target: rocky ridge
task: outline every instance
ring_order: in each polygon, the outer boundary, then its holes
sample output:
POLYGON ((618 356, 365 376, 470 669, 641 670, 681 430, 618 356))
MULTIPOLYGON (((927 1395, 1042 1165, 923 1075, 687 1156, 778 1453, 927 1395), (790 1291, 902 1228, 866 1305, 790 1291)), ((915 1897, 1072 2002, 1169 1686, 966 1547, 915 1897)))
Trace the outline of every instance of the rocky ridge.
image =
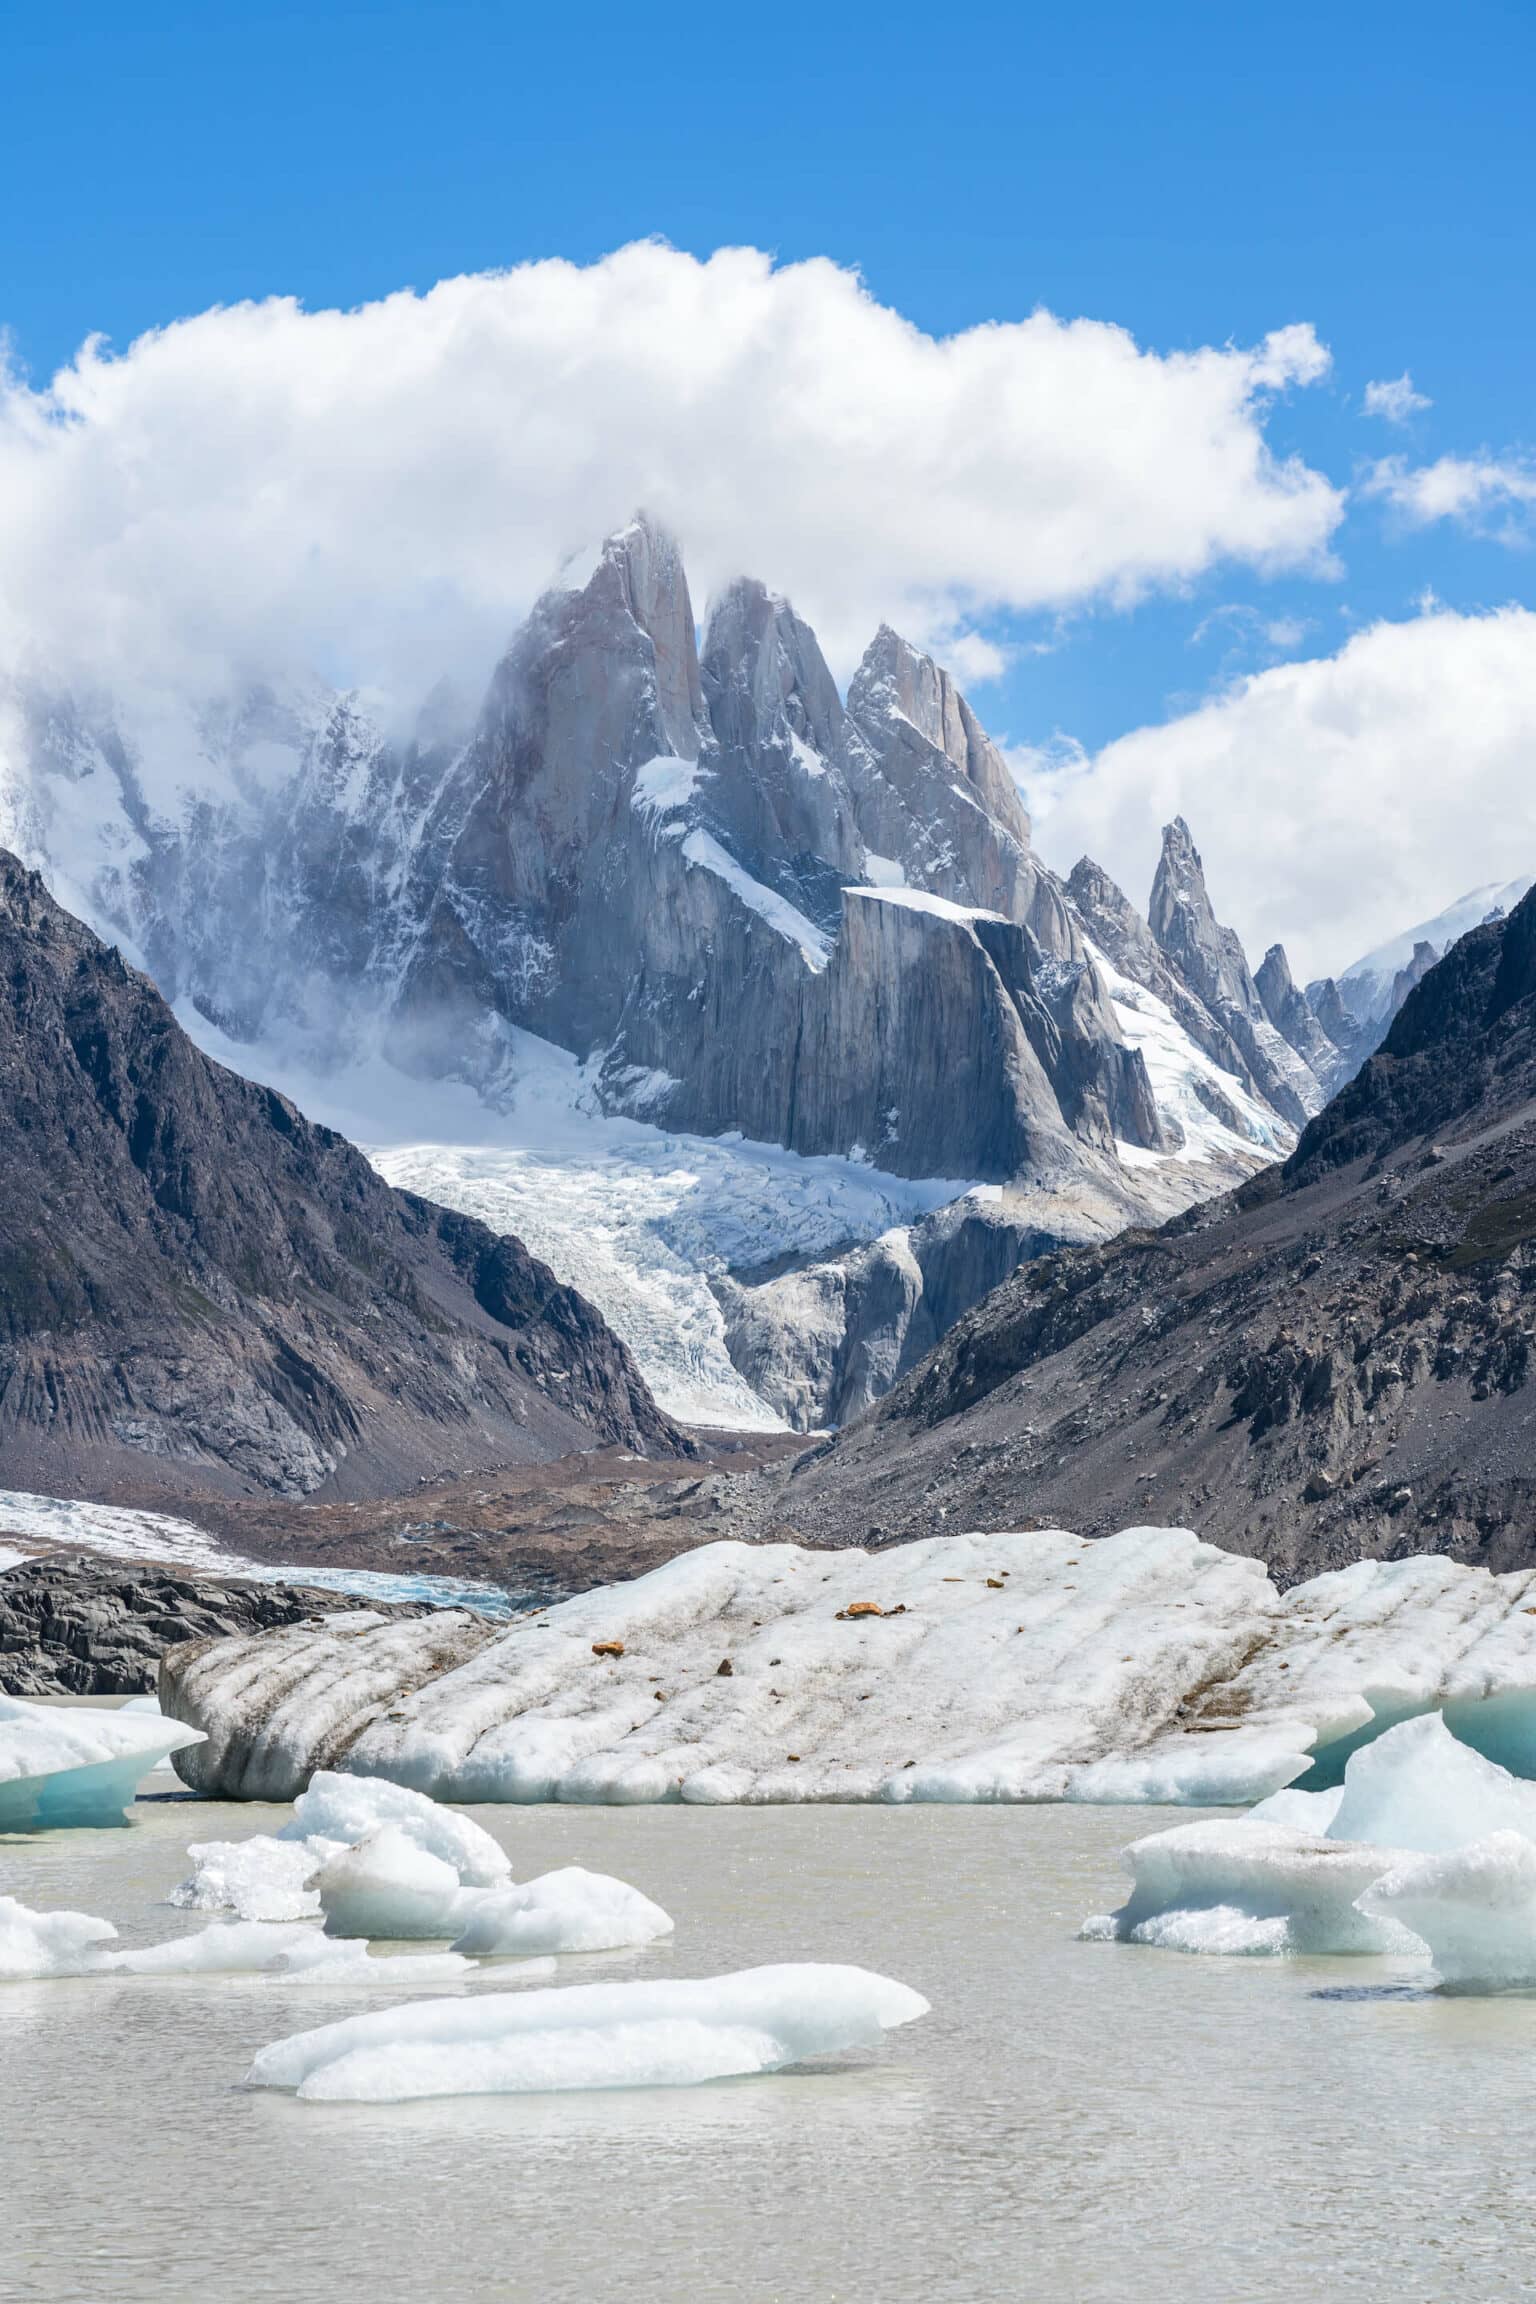
POLYGON ((1059 1253, 1027 1266, 972 1309, 875 1410, 767 1486, 756 1511, 813 1542, 881 1542, 956 1527, 1076 1526, 1095 1534, 1137 1520, 1193 1519, 1208 1535, 1293 1577, 1359 1558, 1435 1550, 1498 1569, 1530 1565, 1536 1462, 1531 1385, 1536 1356, 1536 896, 1466 937, 1411 992, 1380 1051, 1307 1128, 1289 1162, 1154 1232, 1131 1228, 1106 1246, 1059 1253))
POLYGON ((152 1466, 164 1492, 394 1493, 455 1454, 463 1465, 535 1461, 608 1443, 644 1454, 688 1453, 692 1444, 657 1408, 627 1351, 592 1308, 509 1237, 388 1186, 345 1139, 307 1122, 285 1099, 216 1066, 187 1039, 153 985, 53 901, 38 878, 0 851, 0 1173, 0 1447, 10 1485, 55 1493, 99 1492, 152 1466))

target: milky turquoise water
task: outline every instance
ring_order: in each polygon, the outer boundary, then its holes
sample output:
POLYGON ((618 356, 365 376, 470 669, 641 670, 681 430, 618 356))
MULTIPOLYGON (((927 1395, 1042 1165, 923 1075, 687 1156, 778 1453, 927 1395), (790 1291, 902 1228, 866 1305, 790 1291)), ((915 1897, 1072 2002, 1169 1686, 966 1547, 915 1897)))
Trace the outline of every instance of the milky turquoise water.
MULTIPOLYGON (((935 2012, 868 2058, 697 2090, 356 2107, 310 2106, 238 2086, 257 2046, 371 2003, 359 1994, 245 1978, 0 1984, 0 2298, 110 2304, 438 2304, 514 2298, 561 2304, 979 2304, 982 2299, 1256 2304, 1362 2298, 1469 2304, 1536 2294, 1532 2108, 1536 2095, 1536 2001, 1443 2002, 1407 1988, 1407 1971, 1380 1962, 1226 1963, 1072 1940, 1080 1918, 1118 1900, 1115 1848, 1167 1819, 1154 1812, 1071 1808, 706 1810, 477 1809, 525 1875, 573 1860, 632 1879, 677 1918, 675 1942, 637 1955, 562 1963, 567 1976, 701 1974, 783 1959, 857 1960, 918 1986, 935 2012)), ((139 1940, 198 1924, 153 1904, 184 1874, 186 1841, 275 1828, 285 1812, 165 1800, 141 1803, 135 1830, 0 1842, 0 1892, 107 1914, 139 1940)))

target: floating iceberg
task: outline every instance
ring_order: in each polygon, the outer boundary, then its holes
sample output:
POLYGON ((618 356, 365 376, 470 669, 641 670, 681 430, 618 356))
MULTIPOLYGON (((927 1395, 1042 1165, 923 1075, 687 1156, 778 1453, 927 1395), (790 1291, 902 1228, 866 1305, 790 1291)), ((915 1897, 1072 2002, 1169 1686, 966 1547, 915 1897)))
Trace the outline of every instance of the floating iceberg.
POLYGON ((1457 1850, 1402 1860, 1361 1895, 1361 1909, 1368 1915, 1410 1930, 1427 1945, 1440 1985, 1454 1991, 1485 1992, 1536 1988, 1536 1843, 1518 1830, 1502 1829, 1457 1850))
POLYGON ((302 1791, 316 1758, 346 1744, 346 1773, 457 1801, 1140 1800, 1226 1806, 1260 1800, 1301 1780, 1308 1795, 1339 1785, 1350 1756, 1396 1724, 1441 1710, 1461 1741, 1519 1774, 1536 1776, 1536 1572, 1499 1577, 1441 1558, 1359 1563, 1279 1594, 1260 1562, 1225 1554, 1184 1530, 1140 1528, 1092 1541, 1059 1530, 926 1539, 872 1553, 726 1541, 698 1548, 635 1580, 589 1592, 491 1632, 483 1625, 451 1636, 439 1618, 378 1626, 305 1625, 172 1653, 164 1672, 166 1703, 209 1737, 179 1764, 188 1781, 221 1797, 287 1799, 302 1791))
POLYGON ((109 1921, 72 1911, 36 1912, 7 1896, 0 1896, 0 1980, 77 1975, 100 1963, 100 1947, 116 1937, 116 1929, 109 1921))
MULTIPOLYGON (((1123 1852, 1134 1890, 1122 1910, 1087 1922, 1082 1934, 1190 1951, 1224 1953, 1422 1952, 1435 1941, 1413 1918, 1421 1894, 1429 1911, 1476 1898, 1481 1852, 1515 1839, 1530 1850, 1536 1882, 1536 1788, 1459 1742, 1437 1714, 1402 1722, 1350 1756, 1341 1787, 1321 1791, 1281 1790, 1244 1817, 1186 1825, 1137 1841, 1123 1852), (1425 1853, 1448 1860, 1445 1876, 1412 1860, 1425 1853), (1469 1859, 1465 1896, 1453 1854, 1459 1850, 1469 1859)), ((1531 1904, 1528 1961, 1536 1980, 1536 1906, 1531 1904)), ((1450 1922, 1448 1957, 1455 1961, 1467 1933, 1450 1922)), ((1497 1920, 1493 1940, 1507 1948, 1514 1940, 1507 1919, 1497 1920)), ((1498 1884, 1516 1877, 1503 1859, 1488 1876, 1498 1884)))
POLYGON ((168 1754, 203 1742, 201 1732, 155 1711, 35 1705, 0 1695, 0 1832, 118 1824, 142 1780, 168 1754))
POLYGON ((341 1849, 320 1868, 313 1880, 330 1937, 402 1940, 456 1937, 465 1916, 465 1892, 455 1867, 418 1846, 398 1825, 384 1824, 354 1846, 341 1849))
POLYGON ((884 2032, 927 2014, 928 2002, 899 1983, 851 1966, 804 1964, 766 1967, 713 1979, 598 1984, 465 2000, 438 2000, 370 2013, 281 2040, 259 2052, 247 2076, 248 2086, 291 2089, 307 2100, 385 2102, 432 2096, 679 2085, 779 2069, 811 2056, 874 2047, 884 2032))
POLYGON ((187 1849, 194 1866, 193 1874, 173 1890, 166 1901, 175 1908, 199 1912, 231 1912, 240 1920, 269 1923, 296 1921, 320 1914, 320 1898, 310 1883, 323 1857, 309 1841, 288 1841, 268 1835, 256 1835, 244 1841, 197 1843, 187 1849))
MULTIPOLYGON (((229 1911, 246 1920, 283 1921, 311 1917, 323 1910, 315 1875, 347 1851, 387 1825, 418 1853, 450 1869, 454 1889, 492 1887, 508 1881, 511 1861, 493 1837, 469 1818, 400 1786, 323 1771, 316 1774, 278 1836, 256 1835, 245 1841, 203 1843, 189 1847, 194 1873, 170 1894, 172 1906, 204 1912, 229 1911)), ((458 1924, 456 1907, 442 1911, 443 1926, 424 1929, 335 1929, 332 1933, 452 1935, 458 1924)))
POLYGON ((487 1890, 466 1900, 465 1920, 452 1949, 473 1958, 497 1958, 592 1952, 645 1945, 671 1933, 674 1925, 668 1914, 634 1887, 616 1878, 572 1866, 553 1871, 524 1884, 487 1890))
POLYGON ((1459 1850, 1498 1831, 1515 1831, 1536 1842, 1536 1785, 1525 1782, 1455 1738, 1442 1716, 1433 1713, 1403 1723, 1356 1751, 1347 1763, 1341 1795, 1327 1829, 1330 1837, 1427 1853, 1459 1850))
MULTIPOLYGON (((222 1924, 146 1947, 116 1948, 116 1926, 104 1919, 69 1911, 36 1912, 7 1897, 0 1897, 0 1980, 126 1975, 142 1977, 237 1973, 407 1987, 441 1984, 459 1979, 471 1970, 471 1962, 454 1952, 383 1961, 372 1957, 364 1944, 335 1942, 308 1925, 222 1924)), ((521 1974, 551 1974, 554 1962, 528 1962, 521 1974)))
POLYGON ((1133 1882, 1131 1897, 1120 1911, 1087 1921, 1081 1933, 1090 1940, 1115 1940, 1176 1950, 1225 1954, 1375 1954, 1423 1949, 1399 1925, 1357 1909, 1357 1900, 1392 1861, 1387 1851, 1328 1839, 1273 1822, 1242 1818, 1204 1820, 1140 1839, 1122 1853, 1133 1882))
POLYGON ((353 1846, 383 1826, 392 1826, 417 1848, 451 1866, 463 1886, 490 1887, 510 1876, 510 1858, 493 1836, 469 1818, 422 1794, 394 1783, 330 1771, 317 1772, 294 1804, 294 1816, 277 1837, 285 1843, 298 1840, 353 1846))

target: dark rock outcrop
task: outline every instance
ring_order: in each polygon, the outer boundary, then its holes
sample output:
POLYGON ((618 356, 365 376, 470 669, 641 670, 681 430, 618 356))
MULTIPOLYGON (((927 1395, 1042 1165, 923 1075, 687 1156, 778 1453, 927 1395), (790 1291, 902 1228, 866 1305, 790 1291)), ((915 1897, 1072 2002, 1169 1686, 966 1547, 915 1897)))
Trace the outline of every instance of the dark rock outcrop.
POLYGON ((0 1454, 9 1485, 73 1492, 154 1470, 166 1491, 390 1493, 442 1465, 535 1461, 606 1442, 655 1453, 690 1445, 656 1406, 628 1353, 594 1309, 511 1239, 389 1186, 346 1140, 308 1122, 285 1098, 222 1069, 193 1046, 153 986, 53 901, 39 879, 0 851, 0 1454))
MULTIPOLYGON (((242 1635, 357 1609, 357 1598, 313 1587, 186 1574, 149 1563, 113 1563, 86 1555, 52 1554, 27 1561, 0 1576, 0 1693, 19 1697, 141 1694, 154 1691, 161 1655, 177 1643, 242 1635)), ((380 1608, 379 1613, 404 1617, 428 1612, 414 1603, 380 1608)))

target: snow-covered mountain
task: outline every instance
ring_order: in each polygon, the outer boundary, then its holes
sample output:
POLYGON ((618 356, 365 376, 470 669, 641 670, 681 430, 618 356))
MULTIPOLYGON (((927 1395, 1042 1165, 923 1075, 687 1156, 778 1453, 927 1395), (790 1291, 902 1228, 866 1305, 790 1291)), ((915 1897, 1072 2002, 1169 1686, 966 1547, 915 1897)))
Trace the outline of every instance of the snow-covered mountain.
MULTIPOLYGON (((359 698, 312 683, 251 685, 237 701, 124 700, 15 683, 0 701, 0 834, 99 930, 119 941, 225 1058, 294 1089, 389 1068, 413 1081, 421 1143, 444 1144, 432 1111, 448 1081, 536 1117, 555 1062, 575 1067, 561 1110, 585 1115, 608 1160, 617 1123, 669 1144, 710 1138, 712 1165, 779 1152, 879 1174, 843 1235, 789 1221, 694 1262, 725 1304, 715 1335, 749 1385, 798 1422, 849 1413, 1022 1256, 1178 1206, 1286 1150, 1348 1060, 1275 951, 1256 974, 1214 911, 1187 828, 1170 826, 1147 919, 1086 859, 1065 882, 1043 866, 1008 768, 947 672, 888 628, 877 633, 843 698, 811 631, 786 600, 745 578, 711 606, 700 642, 678 545, 641 517, 562 577, 515 636, 478 711, 440 691, 403 733, 359 698), (976 1221, 932 1214, 931 1179, 996 1188, 976 1221), (797 1341, 816 1296, 814 1371, 797 1341)), ((522 1164, 516 1187, 553 1214, 518 1223, 626 1329, 590 1272, 589 1225, 543 1159, 522 1164)), ((434 1189, 485 1195, 483 1166, 437 1162, 434 1189)))
POLYGON ((1417 924, 1350 965, 1337 980, 1346 1005, 1365 1022, 1379 1023, 1383 1032, 1410 989, 1450 947, 1473 928, 1511 912, 1536 882, 1536 875, 1526 875, 1501 884, 1490 883, 1474 889, 1432 918, 1417 924))

